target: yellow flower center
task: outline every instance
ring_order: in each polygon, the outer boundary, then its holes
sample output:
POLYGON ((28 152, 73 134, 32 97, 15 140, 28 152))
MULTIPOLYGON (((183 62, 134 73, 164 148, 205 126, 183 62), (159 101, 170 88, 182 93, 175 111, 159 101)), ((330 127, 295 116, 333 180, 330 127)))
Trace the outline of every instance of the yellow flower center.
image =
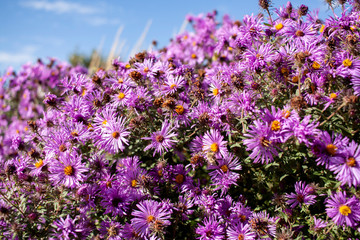
POLYGON ((351 209, 347 206, 346 205, 342 205, 339 207, 339 211, 342 215, 347 216, 351 213, 351 209))
POLYGON ((355 167, 356 165, 356 161, 354 157, 350 157, 349 159, 348 157, 346 164, 350 167, 355 167))
POLYGON ((118 83, 122 84, 123 83, 123 79, 122 78, 118 78, 118 83))
POLYGON ((135 188, 137 185, 137 179, 136 181, 135 179, 131 181, 131 186, 135 188))
POLYGON ((321 33, 324 31, 325 27, 325 25, 322 25, 319 31, 321 33))
POLYGON ((282 114, 283 117, 287 119, 288 118, 290 117, 291 113, 289 110, 284 110, 282 114))
POLYGON ((196 59, 197 57, 197 55, 193 53, 191 56, 192 59, 196 59))
POLYGON ((217 96, 219 93, 219 89, 215 88, 215 90, 214 88, 212 92, 214 96, 217 96))
POLYGON ((185 109, 184 108, 182 105, 178 105, 175 107, 175 111, 180 115, 182 115, 183 114, 185 109))
POLYGON ((217 143, 213 143, 212 145, 211 143, 210 149, 211 151, 216 153, 217 152, 219 151, 219 147, 217 143))
POLYGON ((330 99, 336 99, 337 98, 337 94, 335 93, 331 93, 330 95, 330 99))
POLYGON ((335 155, 337 151, 337 147, 333 144, 328 144, 326 147, 326 151, 329 155, 333 156, 335 155))
POLYGON ((39 161, 35 163, 35 167, 38 168, 42 167, 44 164, 43 165, 43 161, 41 158, 39 161))
POLYGON ((102 123, 102 125, 106 125, 107 124, 107 120, 104 120, 102 123))
POLYGON ((232 51, 234 49, 232 47, 228 47, 228 51, 232 51))
POLYGON ((85 96, 86 92, 87 89, 85 88, 82 89, 82 94, 80 95, 85 96))
POLYGON ((181 184, 184 182, 184 175, 180 174, 177 174, 175 178, 176 183, 181 184))
POLYGON ((173 89, 178 86, 175 84, 171 84, 170 87, 170 89, 173 89))
POLYGON ((186 40, 188 39, 188 36, 186 35, 184 35, 183 39, 186 40))
POLYGON ((276 131, 280 130, 281 126, 279 121, 278 120, 274 120, 271 124, 271 129, 272 131, 276 131))
POLYGON ((127 69, 131 68, 130 64, 126 64, 125 67, 127 69))
POLYGON ((73 174, 73 170, 72 166, 69 165, 64 168, 64 173, 69 176, 71 176, 73 174))
POLYGON ((228 169, 227 165, 223 165, 219 168, 225 173, 229 170, 228 169))
POLYGON ((281 73, 285 76, 287 76, 289 73, 289 69, 288 69, 284 67, 281 68, 281 73))
POLYGON ((143 71, 146 73, 149 72, 149 68, 147 67, 145 67, 143 71))
POLYGON ((317 70, 320 69, 321 66, 318 62, 314 61, 312 65, 313 69, 317 70))
POLYGON ((346 67, 351 67, 352 65, 352 61, 349 59, 345 59, 343 62, 343 66, 346 67))
POLYGON ((284 27, 282 23, 279 23, 275 25, 275 29, 279 31, 280 30, 284 27))
POLYGON ((112 137, 116 139, 119 138, 120 134, 118 131, 116 131, 112 133, 112 137))
POLYGON ((238 236, 238 240, 244 240, 244 235, 243 234, 239 234, 238 236))
POLYGON ((120 92, 118 96, 118 99, 123 99, 125 96, 126 95, 122 92, 120 92))
POLYGON ((147 218, 147 222, 149 223, 154 221, 155 217, 151 215, 150 214, 147 218))

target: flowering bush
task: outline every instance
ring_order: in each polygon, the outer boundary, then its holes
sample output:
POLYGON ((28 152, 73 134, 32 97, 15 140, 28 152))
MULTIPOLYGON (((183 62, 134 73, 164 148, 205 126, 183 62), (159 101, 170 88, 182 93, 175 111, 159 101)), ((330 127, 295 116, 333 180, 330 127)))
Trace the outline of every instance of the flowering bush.
MULTIPOLYGON (((275 9, 273 17, 266 20, 264 16, 245 16, 242 21, 234 21, 225 15, 220 25, 216 19, 216 13, 188 17, 195 31, 180 34, 166 47, 158 51, 139 53, 128 62, 113 61, 113 69, 107 71, 100 69, 92 75, 85 75, 87 70, 52 61, 46 66, 40 61, 33 66, 25 65, 18 74, 9 69, 0 81, 0 105, 1 109, 0 156, 0 233, 2 238, 28 239, 52 238, 57 239, 301 239, 332 239, 355 238, 360 236, 360 195, 357 190, 360 183, 360 135, 359 131, 360 59, 359 31, 360 23, 360 1, 353 0, 348 3, 341 1, 343 13, 322 21, 304 5, 294 8, 291 4, 275 9)), ((260 6, 269 13, 269 1, 260 0, 260 6)))

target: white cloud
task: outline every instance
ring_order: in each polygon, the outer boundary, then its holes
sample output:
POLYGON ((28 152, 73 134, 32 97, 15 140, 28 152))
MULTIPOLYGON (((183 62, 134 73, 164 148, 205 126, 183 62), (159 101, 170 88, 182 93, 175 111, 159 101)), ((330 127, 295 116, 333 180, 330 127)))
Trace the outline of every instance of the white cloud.
POLYGON ((80 3, 74 3, 61 0, 58 0, 54 2, 52 2, 45 0, 29 0, 31 1, 21 2, 21 6, 32 8, 38 10, 44 10, 50 12, 54 12, 59 14, 66 13, 91 14, 96 13, 97 13, 99 9, 92 7, 88 6, 79 4, 80 3))
POLYGON ((87 22, 92 25, 94 26, 111 25, 115 25, 120 23, 120 21, 116 19, 111 19, 100 17, 94 17, 86 19, 86 23, 87 22))
POLYGON ((33 61, 35 58, 35 52, 37 51, 37 47, 29 45, 24 47, 19 51, 15 52, 12 52, 0 51, 0 63, 5 63, 3 64, 7 65, 23 64, 30 61, 33 61))

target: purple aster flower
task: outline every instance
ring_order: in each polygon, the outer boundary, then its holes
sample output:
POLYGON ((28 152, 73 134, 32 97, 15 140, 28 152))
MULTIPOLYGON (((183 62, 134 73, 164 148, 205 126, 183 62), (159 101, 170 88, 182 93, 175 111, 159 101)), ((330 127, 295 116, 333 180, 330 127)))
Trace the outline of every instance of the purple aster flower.
POLYGON ((314 121, 310 122, 311 116, 312 115, 307 115, 309 116, 305 116, 301 122, 294 123, 293 132, 294 136, 298 139, 299 143, 304 143, 308 146, 312 145, 311 144, 311 141, 316 138, 316 136, 320 134, 320 132, 316 127, 320 124, 316 121, 314 121))
POLYGON ((152 140, 151 144, 145 147, 144 151, 146 151, 149 149, 154 148, 155 150, 153 154, 154 157, 156 153, 162 154, 161 155, 166 151, 167 151, 173 147, 174 143, 178 142, 172 138, 177 136, 177 134, 172 132, 176 129, 175 128, 171 128, 171 126, 169 122, 168 121, 164 121, 162 125, 162 126, 161 130, 156 132, 152 133, 150 137, 145 137, 141 139, 148 140, 152 140))
POLYGON ((120 240, 122 239, 121 236, 122 225, 119 223, 112 220, 105 220, 107 221, 103 221, 101 224, 100 232, 103 238, 103 239, 112 240, 120 240))
POLYGON ((121 216, 125 215, 129 205, 133 200, 131 195, 123 188, 111 188, 105 191, 103 202, 102 200, 101 204, 103 208, 107 210, 103 213, 106 214, 110 213, 114 218, 118 215, 121 216))
POLYGON ((261 212, 253 213, 253 217, 249 220, 249 224, 250 224, 252 229, 257 235, 260 238, 272 236, 273 238, 276 234, 276 219, 272 217, 269 217, 269 214, 265 211, 261 212))
POLYGON ((247 134, 243 134, 249 139, 244 139, 244 143, 247 147, 246 151, 252 150, 252 154, 251 152, 250 156, 254 160, 254 164, 259 162, 263 163, 269 163, 273 161, 273 155, 277 156, 278 152, 276 151, 275 146, 270 139, 271 129, 267 123, 263 123, 259 120, 255 120, 253 125, 250 126, 247 134))
POLYGON ((239 221, 243 223, 247 223, 249 219, 252 215, 252 212, 249 207, 246 207, 243 203, 239 202, 237 202, 229 209, 231 213, 230 215, 230 219, 232 219, 232 222, 237 222, 239 221))
POLYGON ((317 232, 322 231, 320 230, 326 227, 328 223, 325 221, 319 218, 316 218, 315 216, 313 217, 314 221, 314 225, 312 227, 313 231, 317 232))
POLYGON ((15 150, 23 150, 25 146, 24 144, 25 144, 21 137, 20 138, 19 134, 16 134, 16 135, 12 137, 12 143, 11 148, 13 148, 15 150))
POLYGON ((128 145, 128 140, 125 138, 130 134, 125 126, 126 118, 124 118, 120 117, 115 120, 107 122, 107 124, 103 130, 101 134, 100 138, 96 144, 100 146, 111 153, 119 153, 117 152, 122 151, 126 148, 125 147, 124 145, 128 145))
POLYGON ((214 98, 215 102, 219 102, 223 93, 221 89, 221 84, 219 79, 216 79, 212 81, 209 89, 210 93, 209 95, 213 100, 214 98))
POLYGON ((193 214, 194 210, 191 210, 191 209, 194 205, 194 200, 193 198, 185 197, 181 195, 179 197, 179 201, 174 205, 174 209, 177 213, 181 215, 182 222, 183 221, 185 221, 189 220, 189 215, 193 214))
POLYGON ((356 75, 358 76, 354 76, 351 80, 352 86, 353 84, 354 93, 355 95, 360 96, 360 75, 356 75))
POLYGON ((126 88, 118 90, 118 93, 114 95, 112 102, 115 105, 113 106, 118 106, 122 107, 123 106, 127 106, 131 101, 131 95, 132 97, 131 89, 129 88, 126 88))
POLYGON ((241 222, 237 222, 237 223, 230 225, 228 229, 227 230, 227 239, 232 240, 252 240, 256 238, 256 233, 251 231, 251 228, 249 224, 244 224, 241 222))
POLYGON ((110 107, 111 106, 104 108, 100 113, 96 113, 94 120, 94 131, 101 132, 105 129, 106 126, 108 126, 108 122, 117 120, 116 119, 116 108, 112 106, 110 107))
POLYGON ((311 194, 312 192, 313 194, 313 188, 305 183, 300 181, 295 183, 295 192, 297 193, 286 194, 286 198, 288 198, 287 202, 286 203, 290 205, 291 208, 295 208, 298 205, 304 204, 307 205, 311 205, 315 203, 316 202, 315 200, 316 196, 311 194))
POLYGON ((218 130, 212 129, 206 133, 203 137, 203 147, 202 149, 210 154, 214 154, 217 158, 221 158, 221 156, 226 156, 227 150, 227 141, 223 141, 224 138, 218 130))
POLYGON ((48 93, 49 94, 46 94, 44 99, 43 102, 45 104, 51 107, 56 107, 56 106, 59 101, 59 100, 56 95, 48 93))
POLYGON ((345 191, 336 193, 331 196, 326 201, 326 211, 328 216, 338 225, 342 225, 342 226, 346 225, 352 227, 356 226, 358 221, 360 221, 360 204, 358 199, 354 196, 348 199, 345 191))
POLYGON ((316 31, 314 30, 314 26, 315 25, 304 22, 299 21, 301 22, 299 23, 297 23, 293 22, 293 24, 287 27, 286 31, 284 32, 284 36, 291 38, 292 38, 297 42, 302 41, 306 42, 307 41, 311 42, 312 39, 314 39, 314 35, 316 35, 316 31))
POLYGON ((255 111, 256 107, 255 102, 256 104, 256 96, 253 92, 245 90, 241 92, 237 92, 231 95, 232 96, 228 99, 231 101, 230 104, 232 110, 236 113, 240 115, 240 114, 244 114, 255 111))
POLYGON ((55 235, 58 239, 67 240, 84 237, 82 234, 84 230, 77 224, 76 224, 74 219, 71 219, 69 215, 67 215, 66 219, 61 218, 53 223, 57 233, 55 235))
POLYGON ((151 233, 156 234, 162 234, 164 231, 164 227, 170 225, 169 219, 171 214, 171 210, 167 209, 163 204, 153 200, 145 200, 136 205, 139 210, 134 210, 131 215, 135 217, 131 221, 131 223, 134 228, 139 234, 141 237, 150 236, 151 233))
POLYGON ((218 222, 214 216, 210 216, 210 217, 204 219, 201 226, 199 223, 199 225, 196 229, 196 233, 200 235, 197 239, 204 240, 223 240, 224 238, 224 229, 222 225, 218 223, 218 222))
POLYGON ((175 184, 178 188, 180 190, 184 191, 191 186, 193 179, 189 176, 188 175, 189 170, 186 170, 182 164, 178 164, 174 166, 171 165, 168 169, 168 173, 169 171, 171 173, 169 177, 171 178, 171 182, 175 184))
POLYGON ((208 169, 215 170, 209 173, 211 177, 212 182, 217 186, 215 190, 220 189, 221 191, 221 195, 222 195, 229 189, 231 185, 237 185, 236 183, 240 175, 239 173, 233 171, 237 171, 242 169, 238 159, 237 157, 230 153, 226 153, 224 157, 225 158, 217 159, 217 165, 209 165, 208 169))
POLYGON ((247 65, 251 70, 256 71, 267 67, 267 62, 271 62, 274 58, 274 54, 273 53, 274 51, 272 45, 268 43, 264 44, 262 44, 255 49, 251 48, 244 54, 246 56, 247 64, 247 65))
POLYGON ((341 162, 343 157, 341 153, 347 145, 349 140, 347 137, 342 137, 341 134, 334 134, 333 132, 332 138, 327 131, 323 131, 314 142, 312 148, 314 154, 318 157, 316 160, 320 165, 324 165, 327 167, 331 164, 336 163, 334 164, 341 162))
POLYGON ((69 92, 70 91, 74 92, 75 94, 79 94, 79 93, 84 96, 86 91, 86 90, 91 88, 91 81, 87 76, 86 74, 72 74, 70 77, 66 77, 62 79, 61 80, 63 90, 61 94, 62 95, 69 92))
POLYGON ((183 87, 184 83, 185 82, 183 77, 182 76, 178 76, 174 77, 171 73, 170 75, 168 75, 166 79, 165 84, 163 87, 162 91, 165 95, 169 95, 173 94, 177 91, 182 87, 183 87))
POLYGON ((143 111, 152 105, 152 97, 145 87, 138 86, 135 90, 133 90, 131 101, 129 104, 130 107, 134 107, 135 109, 139 111, 143 111))
POLYGON ((72 188, 79 186, 80 182, 85 179, 84 173, 88 170, 81 162, 81 156, 73 154, 63 154, 59 160, 54 160, 49 169, 51 173, 50 178, 57 186, 62 184, 67 187, 72 188))
POLYGON ((46 171, 47 171, 49 163, 51 162, 50 159, 53 158, 53 154, 50 154, 45 157, 45 159, 40 159, 42 158, 37 159, 35 163, 34 164, 29 166, 30 171, 30 175, 37 176, 42 175, 40 174, 46 171), (49 156, 50 155, 50 158, 49 156))
POLYGON ((5 218, 6 219, 12 210, 10 206, 8 206, 8 205, 4 200, 0 199, 0 216, 1 218, 5 218))
POLYGON ((46 143, 44 149, 49 155, 53 154, 57 154, 58 155, 63 153, 67 153, 71 150, 69 149, 76 150, 76 147, 72 147, 72 145, 69 140, 70 140, 70 136, 67 134, 63 128, 59 128, 59 129, 51 131, 48 138, 46 143))
POLYGON ((352 141, 342 152, 342 157, 337 160, 341 160, 342 161, 335 162, 329 166, 329 169, 333 171, 333 172, 337 174, 336 179, 337 179, 342 182, 343 185, 348 184, 349 187, 353 186, 357 187, 360 183, 360 148, 358 144, 356 142, 352 141))

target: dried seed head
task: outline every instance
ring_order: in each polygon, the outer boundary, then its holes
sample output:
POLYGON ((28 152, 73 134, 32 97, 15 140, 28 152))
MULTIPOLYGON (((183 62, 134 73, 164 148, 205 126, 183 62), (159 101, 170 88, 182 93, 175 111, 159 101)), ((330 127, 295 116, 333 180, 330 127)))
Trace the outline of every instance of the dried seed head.
POLYGON ((106 103, 110 102, 111 99, 109 94, 105 93, 102 100, 102 104, 106 104, 106 103))
POLYGON ((286 11, 289 16, 289 18, 291 14, 293 9, 291 2, 289 1, 286 6, 286 11))
POLYGON ((270 0, 259 0, 259 6, 264 9, 266 10, 267 9, 270 7, 270 0))
POLYGON ((92 78, 92 82, 98 85, 101 85, 101 78, 96 74, 94 74, 92 78))
POLYGON ((304 106, 306 105, 306 101, 302 98, 304 97, 298 96, 297 96, 291 99, 291 107, 295 109, 299 110, 304 106))
POLYGON ((147 55, 147 54, 144 50, 144 52, 137 53, 135 56, 135 60, 138 62, 143 62, 145 59, 147 55))
POLYGON ((301 16, 305 16, 308 12, 308 7, 307 6, 302 4, 299 8, 298 10, 298 14, 301 16))
POLYGON ((339 4, 344 5, 347 1, 348 0, 338 0, 339 4))
POLYGON ((174 110, 176 106, 176 101, 172 98, 167 98, 162 105, 163 108, 168 108, 166 109, 174 110))
POLYGON ((33 132, 37 131, 38 126, 37 125, 35 121, 30 120, 27 122, 30 128, 33 132))
POLYGON ((155 107, 159 107, 164 103, 164 99, 161 97, 157 98, 156 98, 153 103, 153 104, 155 107))
POLYGON ((140 72, 136 71, 132 71, 129 75, 131 79, 135 81, 136 82, 138 82, 140 79, 141 81, 142 75, 140 72))

